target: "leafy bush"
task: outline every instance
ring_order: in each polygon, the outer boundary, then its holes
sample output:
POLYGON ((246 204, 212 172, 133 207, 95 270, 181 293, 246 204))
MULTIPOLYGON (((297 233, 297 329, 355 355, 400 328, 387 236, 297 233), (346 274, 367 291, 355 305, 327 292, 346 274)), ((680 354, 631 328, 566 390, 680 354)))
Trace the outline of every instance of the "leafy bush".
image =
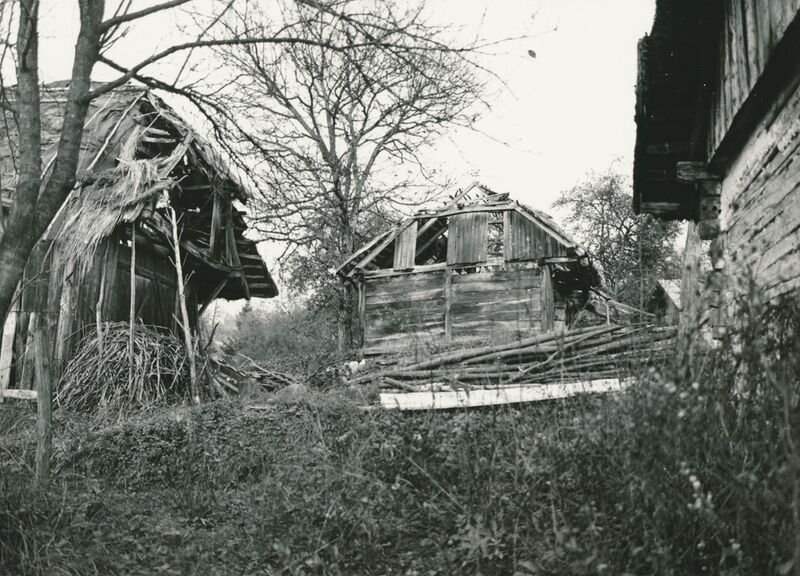
POLYGON ((331 361, 335 356, 336 344, 335 321, 320 314, 301 308, 295 308, 288 310, 277 310, 268 312, 256 309, 247 304, 237 316, 235 330, 222 349, 235 360, 237 353, 243 354, 265 367, 284 372, 301 375, 309 375, 331 361))

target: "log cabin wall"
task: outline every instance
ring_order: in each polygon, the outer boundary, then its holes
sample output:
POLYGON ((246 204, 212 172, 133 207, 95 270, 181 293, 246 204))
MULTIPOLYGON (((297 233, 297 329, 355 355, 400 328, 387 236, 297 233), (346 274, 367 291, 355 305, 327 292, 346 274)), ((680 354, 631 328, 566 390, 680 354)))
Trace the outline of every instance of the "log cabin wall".
POLYGON ((720 224, 723 231, 728 274, 754 274, 756 280, 769 298, 800 289, 800 259, 797 252, 800 241, 800 89, 795 89, 775 117, 762 122, 732 166, 721 185, 721 211, 720 224))
POLYGON ((552 318, 558 314, 553 308, 552 284, 542 282, 542 270, 537 267, 511 266, 507 268, 468 273, 462 269, 441 267, 436 270, 364 278, 364 353, 377 353, 420 348, 436 349, 445 343, 466 341, 475 339, 514 338, 542 329, 543 306, 550 309, 545 315, 552 318))
POLYGON ((798 290, 800 286, 800 260, 797 256, 797 248, 800 243, 800 67, 797 55, 800 50, 800 0, 745 0, 741 2, 725 2, 719 40, 720 57, 709 117, 707 137, 709 163, 724 175, 720 188, 720 213, 719 224, 728 277, 734 279, 751 274, 768 298, 798 290))
POLYGON ((379 352, 388 350, 431 345, 442 342, 445 336, 445 323, 446 309, 445 286, 446 270, 430 271, 364 279, 365 308, 363 312, 364 338, 365 351, 379 352))
POLYGON ((713 325, 725 323, 716 313, 725 309, 741 278, 752 276, 769 298, 800 290, 800 258, 796 257, 800 239, 800 35, 800 0, 658 0, 652 33, 640 41, 639 78, 637 82, 637 135, 634 170, 634 209, 669 219, 690 219, 698 224, 690 246, 696 254, 701 240, 711 240, 710 255, 714 268, 705 280, 702 292, 695 287, 697 274, 684 274, 686 294, 701 293, 713 325), (670 131, 673 126, 681 127, 680 133, 670 131))
POLYGON ((580 306, 585 303, 589 288, 602 282, 586 251, 569 238, 549 216, 475 184, 456 195, 455 200, 437 212, 421 211, 392 230, 378 236, 352 255, 336 272, 342 281, 358 288, 358 322, 363 350, 367 354, 427 349, 435 350, 447 345, 477 339, 514 339, 533 332, 562 331, 570 324, 568 294, 579 294, 580 306), (459 202, 476 187, 484 193, 470 204, 459 202))
POLYGON ((488 339, 494 335, 514 337, 542 328, 541 272, 538 268, 512 268, 469 274, 453 274, 450 286, 450 336, 452 340, 465 340, 473 338, 483 338, 488 339))
POLYGON ((707 142, 709 158, 713 157, 731 128, 734 118, 762 75, 777 44, 783 37, 800 7, 800 0, 728 0, 721 3, 722 12, 718 48, 718 63, 712 81, 712 98, 707 142))

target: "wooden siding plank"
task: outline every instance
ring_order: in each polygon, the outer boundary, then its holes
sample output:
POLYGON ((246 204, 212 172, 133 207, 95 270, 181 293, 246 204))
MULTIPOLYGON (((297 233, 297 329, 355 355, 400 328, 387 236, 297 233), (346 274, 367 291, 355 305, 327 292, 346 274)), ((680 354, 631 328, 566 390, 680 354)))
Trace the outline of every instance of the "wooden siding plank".
POLYGON ((414 268, 416 251, 416 242, 418 229, 416 220, 413 220, 400 234, 395 240, 393 269, 396 271, 410 270, 414 268))
POLYGON ((744 23, 744 33, 743 37, 746 42, 745 55, 747 59, 749 74, 749 78, 747 92, 753 87, 763 66, 765 60, 763 52, 763 46, 760 44, 758 36, 758 23, 759 15, 756 9, 756 0, 741 0, 742 4, 742 15, 744 23))
POLYGON ((546 230, 526 216, 517 212, 511 212, 509 220, 511 230, 510 234, 511 244, 508 254, 508 261, 534 261, 543 258, 561 256, 566 255, 566 248, 546 230))
POLYGON ((542 268, 541 281, 540 298, 541 306, 541 327, 542 331, 549 331, 553 330, 554 324, 554 294, 549 267, 542 268))
MULTIPOLYGON (((439 298, 445 293, 441 287, 422 290, 417 290, 408 293, 408 297, 403 300, 410 300, 414 301, 427 300, 439 298)), ((386 292, 380 293, 372 293, 365 297, 366 304, 370 306, 393 303, 398 300, 398 293, 386 292)))
POLYGON ((447 341, 450 341, 452 334, 452 315, 451 311, 452 305, 452 288, 453 270, 447 269, 445 276, 444 292, 445 298, 445 316, 444 320, 445 326, 445 337, 447 341))
POLYGON ((447 262, 449 266, 470 265, 486 262, 487 253, 488 224, 490 215, 487 211, 452 215, 449 219, 448 246, 447 262))

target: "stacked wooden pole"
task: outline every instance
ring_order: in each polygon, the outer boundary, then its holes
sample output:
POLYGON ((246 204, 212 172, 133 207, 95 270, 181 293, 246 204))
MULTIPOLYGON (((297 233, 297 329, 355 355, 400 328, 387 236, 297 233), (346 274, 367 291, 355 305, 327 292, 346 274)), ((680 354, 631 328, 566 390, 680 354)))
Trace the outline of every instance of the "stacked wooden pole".
POLYGON ((374 374, 367 374, 351 381, 356 384, 379 379, 386 388, 410 389, 420 385, 440 383, 453 385, 488 386, 562 382, 629 376, 668 357, 674 348, 676 327, 659 327, 647 324, 590 327, 561 334, 550 333, 503 344, 453 351, 419 362, 402 365, 374 374))

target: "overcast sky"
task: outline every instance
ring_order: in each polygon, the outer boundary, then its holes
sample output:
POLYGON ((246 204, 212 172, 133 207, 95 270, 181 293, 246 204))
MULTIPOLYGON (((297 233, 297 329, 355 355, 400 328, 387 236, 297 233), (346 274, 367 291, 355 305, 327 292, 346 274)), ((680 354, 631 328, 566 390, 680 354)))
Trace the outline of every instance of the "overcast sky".
POLYGON ((484 7, 487 15, 481 29, 490 39, 526 35, 531 38, 509 44, 486 65, 508 84, 509 90, 501 91, 477 128, 504 144, 473 134, 456 134, 457 152, 449 145, 446 156, 454 174, 464 171, 467 180, 475 178, 497 190, 511 192, 512 197, 546 211, 559 192, 579 182, 589 170, 606 171, 616 159, 622 172, 631 173, 635 132, 634 115, 637 41, 652 25, 654 2, 647 0, 507 0, 499 2, 437 0, 444 14, 458 14, 461 22, 480 19, 484 7), (528 56, 528 49, 534 50, 536 58, 528 56))

